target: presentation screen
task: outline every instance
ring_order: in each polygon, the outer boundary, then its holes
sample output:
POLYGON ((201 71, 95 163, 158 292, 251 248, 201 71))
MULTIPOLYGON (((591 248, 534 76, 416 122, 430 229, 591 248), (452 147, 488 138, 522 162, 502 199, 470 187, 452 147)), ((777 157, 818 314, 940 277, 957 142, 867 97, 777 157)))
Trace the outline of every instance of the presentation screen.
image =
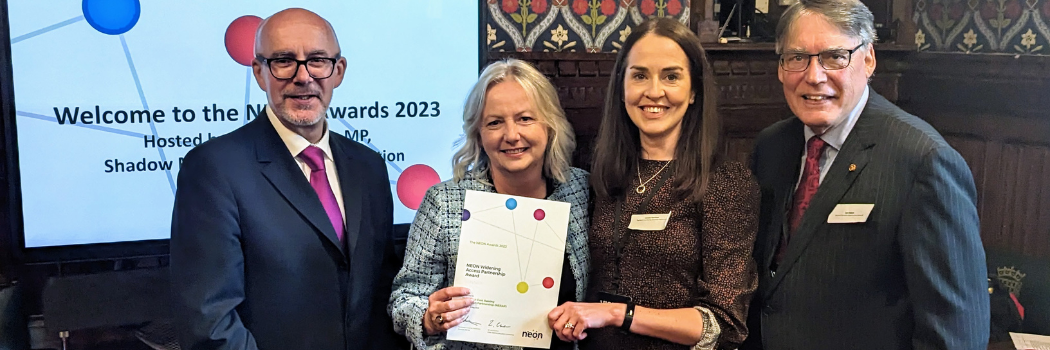
POLYGON ((449 0, 387 1, 271 1, 7 0, 15 106, 18 167, 25 248, 168 239, 180 161, 196 145, 229 132, 265 114, 266 97, 252 73, 254 36, 261 20, 289 6, 309 9, 330 21, 336 32, 348 67, 341 86, 335 89, 326 120, 330 130, 368 146, 385 159, 394 201, 394 223, 410 223, 428 186, 451 177, 451 159, 461 135, 463 101, 479 72, 479 5, 476 1, 449 0))

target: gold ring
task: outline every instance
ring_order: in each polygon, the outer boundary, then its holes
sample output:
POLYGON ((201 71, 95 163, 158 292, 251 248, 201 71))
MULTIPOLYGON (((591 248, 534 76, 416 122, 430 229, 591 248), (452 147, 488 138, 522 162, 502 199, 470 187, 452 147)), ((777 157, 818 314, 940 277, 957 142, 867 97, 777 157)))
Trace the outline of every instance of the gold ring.
POLYGON ((445 321, 442 315, 441 316, 440 314, 436 316, 436 322, 439 324, 443 324, 445 321))
POLYGON ((564 326, 563 328, 568 329, 573 329, 576 327, 571 322, 567 322, 564 326))

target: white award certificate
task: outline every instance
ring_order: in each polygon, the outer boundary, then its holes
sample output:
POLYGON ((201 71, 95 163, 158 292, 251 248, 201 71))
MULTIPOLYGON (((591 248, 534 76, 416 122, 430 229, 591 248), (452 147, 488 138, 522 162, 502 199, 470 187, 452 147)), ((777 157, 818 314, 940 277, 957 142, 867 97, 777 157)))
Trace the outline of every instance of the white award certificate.
POLYGON ((454 285, 469 288, 475 301, 465 321, 447 332, 447 339, 460 341, 540 348, 549 348, 553 334, 548 325, 547 315, 557 304, 561 280, 570 209, 569 203, 475 191, 466 191, 454 285))

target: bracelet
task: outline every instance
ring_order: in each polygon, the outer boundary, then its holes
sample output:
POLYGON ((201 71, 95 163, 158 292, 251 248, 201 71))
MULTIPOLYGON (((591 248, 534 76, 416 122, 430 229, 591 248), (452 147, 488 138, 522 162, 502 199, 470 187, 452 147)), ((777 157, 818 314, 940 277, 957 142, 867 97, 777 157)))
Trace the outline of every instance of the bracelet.
POLYGON ((624 318, 620 328, 625 331, 630 332, 630 328, 632 324, 635 310, 635 304, 632 302, 626 302, 626 309, 624 314, 624 318))

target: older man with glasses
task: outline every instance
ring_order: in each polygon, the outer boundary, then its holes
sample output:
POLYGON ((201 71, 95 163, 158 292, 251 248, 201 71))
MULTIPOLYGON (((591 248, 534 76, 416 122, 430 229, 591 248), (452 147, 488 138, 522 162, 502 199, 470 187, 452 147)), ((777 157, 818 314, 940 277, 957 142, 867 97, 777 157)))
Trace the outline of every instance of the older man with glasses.
POLYGON ((394 253, 392 231, 392 197, 385 163, 378 153, 327 128, 326 113, 334 89, 341 84, 347 64, 331 24, 317 15, 304 9, 288 9, 271 16, 259 25, 252 68, 258 84, 266 93, 268 102, 265 115, 232 132, 196 147, 186 155, 180 171, 172 221, 171 262, 175 314, 181 346, 185 349, 309 349, 313 350, 394 349, 397 339, 386 307, 394 275, 401 266, 394 253))
POLYGON ((857 349, 886 350, 904 349, 985 350, 989 333, 989 297, 987 293, 985 256, 979 233, 974 180, 964 160, 930 125, 898 108, 867 86, 876 66, 873 15, 859 0, 802 0, 787 9, 777 27, 778 76, 783 85, 786 100, 795 117, 777 123, 762 131, 756 140, 752 167, 763 192, 759 233, 754 251, 761 279, 749 313, 750 336, 742 349, 789 350, 857 349))

